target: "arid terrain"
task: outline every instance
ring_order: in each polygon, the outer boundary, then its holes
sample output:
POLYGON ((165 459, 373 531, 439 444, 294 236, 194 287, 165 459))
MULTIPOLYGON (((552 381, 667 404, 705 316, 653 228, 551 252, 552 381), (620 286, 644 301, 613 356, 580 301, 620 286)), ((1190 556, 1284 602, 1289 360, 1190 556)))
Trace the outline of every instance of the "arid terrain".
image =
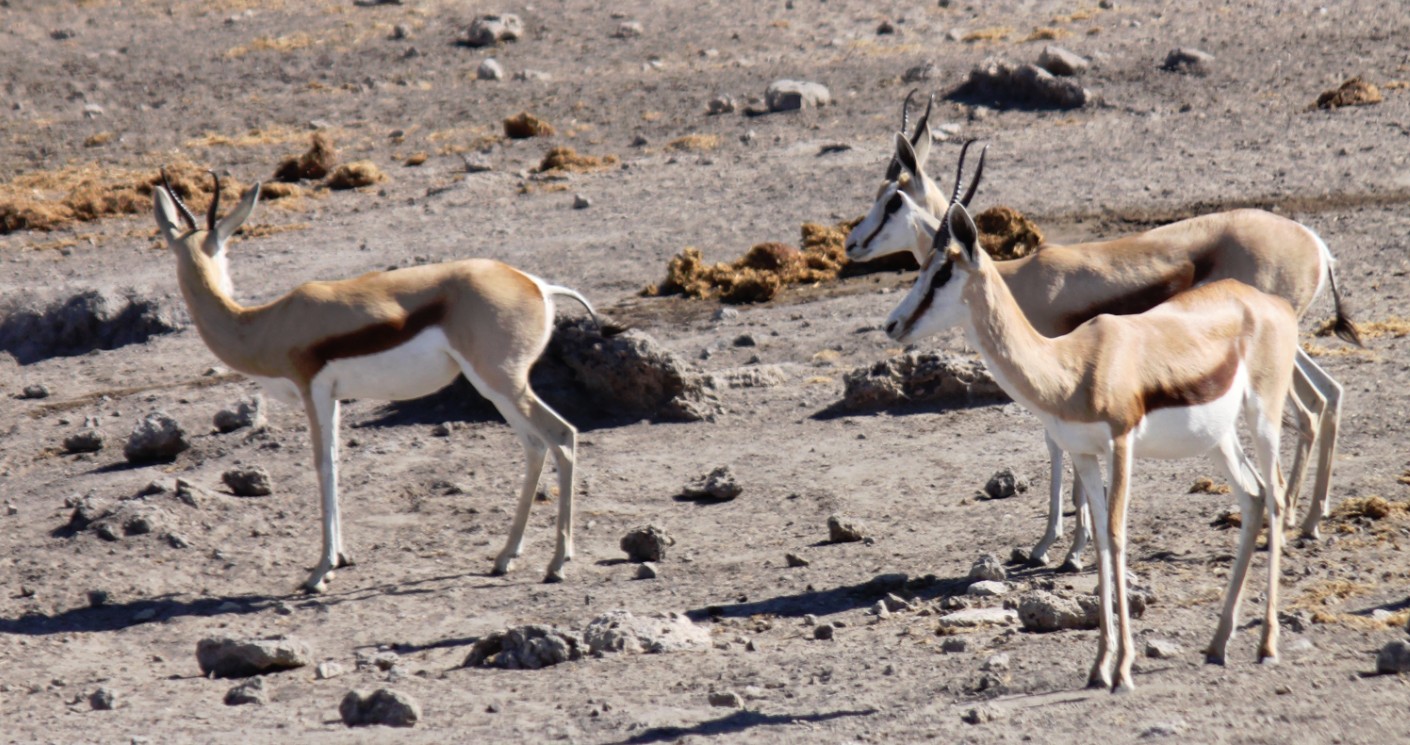
MULTIPOLYGON (((772 0, 758 3, 547 0, 531 3, 317 0, 0 0, 0 377, 0 742, 1096 742, 1379 743, 1410 741, 1410 678, 1375 674, 1377 651, 1406 634, 1410 610, 1410 312, 1410 16, 1395 2, 1161 2, 772 0), (1255 555, 1241 626, 1224 667, 1204 664, 1238 535, 1223 518, 1234 497, 1190 490, 1214 469, 1206 461, 1138 462, 1133 488, 1131 569, 1154 600, 1136 623, 1137 645, 1160 640, 1169 654, 1137 660, 1135 692, 1120 696, 1084 689, 1097 631, 1030 632, 1017 623, 941 631, 938 618, 960 606, 998 608, 1033 589, 1089 593, 1096 576, 1011 565, 1004 597, 965 595, 975 559, 1032 547, 1047 516, 1048 460, 1038 420, 1014 404, 921 401, 865 410, 839 410, 847 372, 906 353, 880 330, 912 275, 889 271, 792 287, 754 305, 641 294, 690 245, 711 262, 732 261, 760 242, 798 243, 802 224, 850 221, 871 207, 909 89, 937 93, 930 173, 948 189, 959 142, 980 137, 990 151, 976 206, 1020 209, 1055 243, 1110 237, 1237 205, 1268 208, 1315 229, 1335 253, 1340 290, 1367 336, 1365 350, 1315 333, 1332 314, 1326 296, 1303 318, 1304 345, 1346 389, 1330 516, 1316 541, 1289 532, 1283 564, 1281 665, 1256 664, 1265 556, 1255 555), (307 150, 315 133, 336 148, 338 164, 369 161, 382 180, 343 190, 318 177, 268 190, 229 252, 237 300, 266 303, 301 282, 468 257, 491 257, 576 290, 696 371, 756 384, 718 386, 719 413, 701 422, 621 414, 610 399, 562 405, 579 428, 576 553, 563 584, 541 583, 552 552, 553 498, 534 505, 524 554, 507 577, 489 575, 512 518, 525 458, 512 432, 487 406, 442 394, 419 403, 346 402, 340 479, 345 541, 355 560, 318 596, 298 590, 319 556, 319 501, 304 413, 269 400, 267 427, 218 432, 212 417, 260 389, 218 363, 190 323, 151 211, 150 183, 164 164, 193 190, 208 167, 227 175, 226 201, 307 150), (685 613, 711 637, 705 649, 648 654, 606 653, 531 671, 463 666, 475 641, 525 623, 576 629, 609 610, 685 613), (947 95, 988 57, 1030 64, 1051 43, 1091 60, 1077 80, 1093 99, 1076 110, 947 95), (265 676, 265 704, 226 706, 232 681, 203 677, 194 650, 202 638, 293 637, 346 672, 320 678, 312 665, 265 676), (92 291, 145 299, 178 328, 138 343, 84 344, 85 330, 9 326, 17 316, 92 291), (348 729, 338 714, 345 693, 388 687, 417 700, 422 713, 414 729, 348 729), (190 448, 165 463, 129 464, 122 447, 140 418, 163 411, 187 429, 190 448), (70 520, 78 505, 157 507, 157 525, 108 533, 70 520), (653 579, 640 579, 618 541, 648 523, 675 538, 653 579), (825 84, 830 106, 765 114, 764 90, 779 78, 825 84), (464 43, 470 23, 484 13, 517 13, 523 35, 487 48, 464 43), (728 465, 743 491, 729 502, 683 497, 686 484, 728 465), (1378 87, 1376 104, 1318 108, 1317 97, 1356 76, 1378 87), (271 495, 234 497, 221 474, 253 465, 268 471, 271 495), (614 160, 603 167, 539 172, 553 147, 614 160), (525 110, 553 126, 554 135, 511 140, 501 122, 525 110), (1003 467, 1029 482, 1028 492, 1005 499, 975 498, 1003 467), (826 521, 836 513, 865 524, 866 541, 831 543, 826 521), (1212 54, 1200 69, 1162 69, 1177 46, 1212 54), (76 454, 64 441, 84 429, 103 433, 102 449, 76 454), (60 355, 23 344, 49 332, 75 342, 60 355), (503 79, 480 79, 486 58, 498 61, 503 79), (709 113, 722 95, 734 110, 709 113)), ((956 331, 919 349, 972 355, 956 331)), ((199 218, 208 198, 188 191, 199 218)))

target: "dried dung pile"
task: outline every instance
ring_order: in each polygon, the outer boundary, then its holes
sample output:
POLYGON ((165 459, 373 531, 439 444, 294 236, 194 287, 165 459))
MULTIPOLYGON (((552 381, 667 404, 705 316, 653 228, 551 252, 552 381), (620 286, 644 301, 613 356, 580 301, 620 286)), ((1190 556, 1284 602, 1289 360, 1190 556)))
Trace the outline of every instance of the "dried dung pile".
POLYGON ((385 181, 387 178, 373 162, 366 160, 352 162, 338 166, 328 178, 326 184, 331 190, 342 190, 368 186, 385 181))
POLYGON ((1380 104, 1384 99, 1378 87, 1358 77, 1354 77, 1343 82, 1338 88, 1321 93, 1315 104, 1317 108, 1329 109, 1347 106, 1380 104))
POLYGON ((309 150, 301 155, 289 157, 280 163, 274 175, 274 180, 281 182, 296 182, 302 180, 318 180, 327 177, 333 170, 337 163, 338 153, 330 139, 322 132, 312 134, 309 150))
POLYGON ((1043 235, 1034 223, 1016 210, 1005 206, 994 206, 976 216, 976 227, 980 230, 980 245, 996 260, 1010 260, 1029 255, 1043 243, 1043 235))
POLYGON ((560 146, 551 149, 545 156, 539 166, 538 171, 542 173, 551 171, 570 172, 590 172, 609 168, 618 164, 619 160, 615 155, 597 156, 579 154, 572 147, 560 146))
POLYGON ((524 139, 532 137, 548 137, 556 134, 556 130, 550 123, 524 111, 507 118, 503 122, 504 131, 506 136, 512 139, 524 139))
POLYGON ((775 242, 756 244, 741 258, 731 263, 706 264, 699 248, 688 247, 669 262, 666 279, 660 284, 646 288, 643 294, 649 296, 681 294, 697 298, 718 297, 722 302, 739 304, 768 301, 787 285, 818 282, 838 277, 846 263, 843 241, 851 223, 844 223, 831 227, 806 222, 802 227, 801 249, 775 242))
MULTIPOLYGON (((53 230, 74 222, 91 221, 110 216, 145 213, 151 209, 153 188, 162 182, 158 171, 107 168, 91 163, 52 171, 41 171, 20 175, 8 183, 0 184, 0 234, 26 230, 53 230)), ((188 161, 168 165, 167 170, 173 189, 196 212, 203 212, 209 203, 213 181, 204 169, 188 161)), ((225 179, 222 183, 222 198, 237 199, 244 185, 233 179, 225 179)))

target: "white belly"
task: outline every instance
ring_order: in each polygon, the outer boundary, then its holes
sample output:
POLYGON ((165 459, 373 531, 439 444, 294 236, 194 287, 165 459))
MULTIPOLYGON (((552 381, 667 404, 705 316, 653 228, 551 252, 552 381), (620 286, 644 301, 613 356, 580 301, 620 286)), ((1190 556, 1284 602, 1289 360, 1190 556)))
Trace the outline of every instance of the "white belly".
POLYGON ((252 379, 259 383, 269 397, 289 406, 296 407, 302 407, 302 398, 296 385, 290 380, 283 378, 274 378, 251 376, 252 379))
POLYGON ((416 398, 431 394, 452 382, 461 370, 449 353, 449 342, 440 328, 432 326, 423 331, 402 345, 376 354, 334 360, 325 365, 312 382, 315 387, 327 387, 335 399, 356 398, 393 401, 416 398))

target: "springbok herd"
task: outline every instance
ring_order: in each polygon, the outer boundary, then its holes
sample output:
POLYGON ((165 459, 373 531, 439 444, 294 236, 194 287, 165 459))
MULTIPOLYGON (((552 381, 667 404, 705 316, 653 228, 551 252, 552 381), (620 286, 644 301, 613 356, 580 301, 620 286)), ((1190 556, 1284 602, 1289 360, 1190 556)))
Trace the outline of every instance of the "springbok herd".
MULTIPOLYGON (((947 200, 924 168, 932 146, 929 107, 908 136, 910 99, 906 99, 893 157, 872 209, 847 237, 847 254, 856 262, 910 250, 922 266, 914 285, 885 321, 887 335, 907 344, 959 326, 1002 388, 1043 423, 1052 465, 1048 528, 1030 555, 1041 566, 1060 531, 1063 453, 1071 457, 1078 526, 1064 567, 1078 570, 1090 531, 1097 537, 1101 633, 1088 684, 1123 692, 1132 688, 1133 643, 1127 595, 1127 514, 1134 459, 1209 456, 1231 485, 1245 517, 1219 623, 1206 656, 1221 664, 1238 620, 1240 597, 1258 533, 1268 522, 1268 583, 1259 659, 1278 660, 1278 581, 1283 526, 1296 526, 1295 501, 1315 444, 1317 474, 1300 532, 1315 538, 1328 501, 1343 389, 1298 344, 1298 322, 1325 287, 1330 287, 1338 336, 1359 345, 1358 330, 1342 308, 1328 246, 1307 227, 1268 212, 1246 209, 1205 215, 1110 241, 1066 246, 1046 245, 1025 258, 996 263, 982 248, 967 208, 982 175, 984 155, 963 198, 964 145, 952 195, 947 200), (1290 402, 1298 436, 1292 468, 1285 476, 1277 460, 1285 402, 1290 402), (1252 462, 1239 442, 1236 423, 1243 420, 1252 444, 1252 462), (1099 460, 1109 463, 1105 485, 1099 460)), ((304 587, 319 592, 349 560, 343 546, 337 491, 339 399, 403 400, 429 394, 462 373, 495 405, 523 443, 527 461, 523 486, 507 542, 494 563, 495 574, 507 573, 520 553, 530 509, 547 454, 555 459, 559 482, 556 546, 544 581, 559 582, 572 555, 576 429, 533 394, 527 373, 551 338, 555 296, 593 307, 581 295, 495 261, 474 259, 376 272, 345 280, 309 282, 262 306, 242 306, 234 299, 225 244, 256 206, 260 185, 250 188, 223 219, 217 195, 202 226, 167 184, 154 192, 156 224, 176 259, 179 287, 202 339, 224 364, 259 381, 277 399, 302 407, 308 417, 322 504, 322 553, 304 587)))

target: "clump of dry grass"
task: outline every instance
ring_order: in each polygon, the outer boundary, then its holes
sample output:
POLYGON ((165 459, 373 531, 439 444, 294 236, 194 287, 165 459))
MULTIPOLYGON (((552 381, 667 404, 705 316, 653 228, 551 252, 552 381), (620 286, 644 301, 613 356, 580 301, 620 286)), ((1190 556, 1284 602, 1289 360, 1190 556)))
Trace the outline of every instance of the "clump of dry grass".
POLYGON ((556 130, 550 123, 535 116, 525 111, 504 119, 503 124, 505 135, 512 139, 524 139, 532 137, 548 137, 556 134, 556 130))
POLYGON ((1027 42, 1046 40, 1057 40, 1065 37, 1069 34, 1066 30, 1052 27, 1040 27, 1035 29, 1022 41, 1027 42))
POLYGON ((720 145, 720 136, 713 134, 690 134, 671 141, 666 146, 668 150, 691 152, 703 152, 713 150, 720 145))
POLYGON ((428 154, 424 152, 417 152, 408 157, 404 162, 404 166, 413 167, 423 165, 429 158, 428 154))
POLYGON ((309 149, 301 155, 289 157, 280 163, 275 172, 274 180, 284 182, 296 182, 302 180, 319 180, 329 175, 337 164, 338 154, 330 138, 320 132, 316 132, 311 136, 309 149))
POLYGON ((91 135, 84 140, 83 146, 87 148, 102 147, 112 142, 116 139, 116 135, 110 131, 105 131, 91 135))
POLYGON ((1395 516, 1410 515, 1410 503, 1400 501, 1392 502, 1378 495, 1348 498, 1340 503, 1333 514, 1333 518, 1339 520, 1350 520, 1360 518, 1365 518, 1373 520, 1381 520, 1395 516))
POLYGON ((1013 29, 1008 27, 994 27, 981 29, 965 33, 960 40, 967 43, 971 43, 983 41, 988 42, 995 42, 1004 40, 1013 34, 1013 29))
POLYGON ((588 172, 606 169, 615 166, 620 160, 614 155, 599 156, 583 155, 578 153, 572 148, 564 146, 552 148, 545 156, 538 167, 539 172, 559 171, 568 172, 588 172))
POLYGON ((1407 468, 1397 479, 1398 483, 1408 485, 1410 485, 1410 468, 1407 468))
MULTIPOLYGON (((73 222, 92 221, 105 217, 143 213, 150 209, 153 189, 162 179, 157 171, 107 168, 91 163, 50 171, 30 172, 0 185, 0 234, 26 230, 54 230, 73 222)), ((203 168, 183 161, 168 165, 167 170, 174 190, 195 212, 203 211, 209 203, 213 182, 203 168)), ((236 199, 242 186, 235 179, 227 179, 222 182, 222 195, 236 199)))
POLYGON ((1009 260, 1023 257, 1033 252, 1043 243, 1043 235, 1034 223, 1016 210, 1005 206, 994 206, 975 216, 975 223, 980 232, 980 244, 996 260, 1009 260))
POLYGON ((1338 88, 1324 92, 1317 98, 1315 107, 1325 109, 1329 109, 1347 106, 1379 104, 1383 101, 1383 97, 1379 89, 1373 84, 1358 77, 1353 77, 1342 83, 1338 88))
POLYGON ((1207 477, 1200 477, 1189 488, 1188 493, 1198 493, 1220 495, 1225 495, 1231 493, 1231 487, 1226 484, 1218 483, 1207 477))
POLYGON ((837 277, 846 261, 842 244, 847 228, 841 226, 831 227, 808 223, 801 227, 801 249, 775 242, 760 243, 750 248, 743 257, 731 263, 707 264, 698 248, 688 247, 669 261, 666 280, 643 291, 648 296, 680 294, 696 298, 718 297, 722 302, 734 304, 764 302, 773 298, 785 287, 792 284, 813 283, 837 277))
POLYGON ((1312 583, 1299 595, 1285 605, 1289 610, 1300 609, 1319 609, 1349 598, 1370 593, 1374 589, 1374 585, 1342 579, 1331 579, 1312 583))
POLYGON ((366 160, 360 160, 338 166, 328 178, 326 184, 330 189, 339 190, 351 189, 368 186, 385 181, 387 178, 373 162, 366 160))

